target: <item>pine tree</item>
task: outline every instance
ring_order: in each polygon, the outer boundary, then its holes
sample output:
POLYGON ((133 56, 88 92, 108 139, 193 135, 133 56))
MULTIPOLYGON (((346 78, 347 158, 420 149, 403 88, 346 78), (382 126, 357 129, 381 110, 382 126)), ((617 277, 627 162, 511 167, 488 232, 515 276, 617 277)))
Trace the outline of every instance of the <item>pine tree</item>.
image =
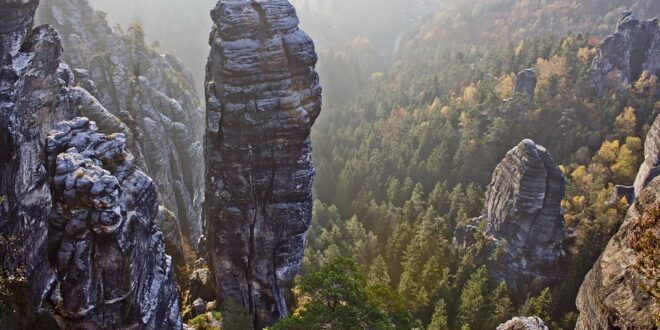
POLYGON ((487 276, 485 267, 481 267, 472 275, 463 288, 460 299, 459 308, 459 320, 462 326, 467 326, 471 329, 483 329, 488 310, 488 303, 484 295, 485 295, 487 287, 487 276))
POLYGON ((545 288, 537 297, 529 297, 521 307, 519 311, 519 315, 535 316, 539 317, 547 323, 551 322, 551 316, 553 311, 554 305, 554 299, 551 292, 549 288, 545 288))
POLYGON ((427 329, 428 330, 447 330, 449 329, 448 325, 447 316, 446 306, 445 301, 441 299, 436 303, 433 315, 432 320, 427 329))
POLYGON ((510 319, 513 315, 513 303, 509 295, 508 288, 505 282, 501 282, 497 287, 494 292, 491 299, 491 315, 489 321, 488 328, 495 329, 498 325, 503 323, 510 319))
POLYGON ((371 264, 369 268, 368 277, 368 282, 371 284, 378 284, 389 287, 391 283, 391 280, 388 271, 387 265, 382 255, 378 255, 371 264))

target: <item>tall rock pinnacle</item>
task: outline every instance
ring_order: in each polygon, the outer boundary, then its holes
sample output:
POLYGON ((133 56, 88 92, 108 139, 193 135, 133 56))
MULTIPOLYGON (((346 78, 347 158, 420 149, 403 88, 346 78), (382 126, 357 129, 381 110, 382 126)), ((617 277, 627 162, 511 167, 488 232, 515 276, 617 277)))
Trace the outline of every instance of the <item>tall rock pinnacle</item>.
POLYGON ((205 140, 206 194, 204 209, 205 229, 212 268, 215 275, 220 304, 233 300, 254 315, 256 328, 268 326, 288 313, 283 292, 299 270, 302 261, 306 233, 311 221, 312 197, 312 183, 315 172, 311 159, 310 130, 321 110, 321 89, 318 76, 314 69, 317 59, 313 42, 298 26, 298 18, 292 5, 287 0, 221 0, 210 13, 215 24, 209 40, 212 48, 207 67, 206 95, 207 103, 207 124, 205 140))
POLYGON ((563 214, 560 204, 565 192, 565 178, 547 150, 530 140, 524 140, 516 147, 507 153, 506 157, 496 168, 486 196, 485 215, 488 221, 488 232, 502 248, 502 253, 492 266, 494 276, 500 280, 505 280, 510 287, 519 292, 527 290, 521 286, 534 282, 540 287, 527 289, 538 290, 561 279, 564 274, 559 265, 560 258, 563 254, 562 243, 564 233, 563 214))

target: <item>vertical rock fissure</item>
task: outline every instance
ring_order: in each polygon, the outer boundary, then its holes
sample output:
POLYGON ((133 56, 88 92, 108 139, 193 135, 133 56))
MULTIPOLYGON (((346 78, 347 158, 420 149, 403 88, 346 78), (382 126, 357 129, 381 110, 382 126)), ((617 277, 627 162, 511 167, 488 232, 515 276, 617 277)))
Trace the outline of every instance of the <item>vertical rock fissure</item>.
MULTIPOLYGON (((544 195, 542 201, 542 208, 537 211, 534 215, 531 224, 531 228, 535 228, 539 219, 543 214, 543 209, 547 206, 548 196, 548 190, 550 186, 550 176, 549 171, 550 169, 546 167, 545 170, 546 171, 545 178, 545 188, 544 195)), ((526 236, 525 247, 526 252, 533 250, 528 247, 530 243, 534 242, 533 237, 535 235, 534 231, 529 231, 526 236)), ((544 161, 544 166, 546 165, 544 161)))
POLYGON ((248 308, 250 315, 253 315, 253 320, 255 328, 257 327, 256 312, 256 307, 253 300, 253 286, 252 269, 256 252, 255 249, 255 229, 259 213, 259 201, 254 180, 254 174, 253 149, 251 144, 248 144, 248 161, 249 175, 254 207, 254 215, 250 224, 249 250, 246 268, 246 274, 248 302, 249 303, 248 308))

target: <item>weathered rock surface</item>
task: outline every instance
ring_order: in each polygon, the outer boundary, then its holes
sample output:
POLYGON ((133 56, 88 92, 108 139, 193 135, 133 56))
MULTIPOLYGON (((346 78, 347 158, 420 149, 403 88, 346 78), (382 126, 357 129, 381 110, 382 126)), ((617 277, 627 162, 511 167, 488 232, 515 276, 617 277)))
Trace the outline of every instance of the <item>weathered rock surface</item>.
POLYGON ((634 191, 636 196, 640 195, 642 191, 655 177, 660 176, 660 115, 655 120, 653 125, 646 138, 644 154, 645 159, 640 168, 634 185, 634 191))
POLYGON ((203 112, 199 107, 200 102, 193 87, 192 75, 179 60, 172 56, 159 54, 155 48, 146 44, 140 27, 131 27, 126 34, 111 29, 102 14, 93 10, 86 1, 60 0, 43 0, 38 12, 38 20, 53 25, 62 35, 65 48, 64 59, 72 68, 78 84, 97 98, 102 105, 129 127, 131 134, 126 143, 135 156, 138 167, 153 178, 164 207, 175 215, 181 225, 164 227, 169 245, 178 246, 176 235, 182 232, 188 243, 195 247, 202 232, 201 210, 204 177, 202 144, 203 124, 203 112))
POLYGON ((535 90, 537 82, 537 75, 535 69, 525 69, 517 74, 514 80, 513 93, 525 93, 533 97, 535 93, 535 90))
POLYGON ((539 318, 535 316, 530 317, 515 317, 503 324, 500 324, 497 328, 497 330, 549 330, 543 321, 539 318))
POLYGON ((635 202, 629 209, 625 220, 619 231, 612 239, 583 282, 578 295, 576 304, 580 312, 576 329, 656 329, 660 320, 660 274, 659 270, 660 261, 657 248, 660 244, 660 180, 657 176, 658 159, 660 154, 658 133, 659 129, 660 117, 658 117, 645 142, 645 152, 646 160, 641 167, 635 187, 637 197, 635 202))
POLYGON ((194 270, 190 278, 190 283, 189 294, 192 299, 196 299, 200 298, 206 301, 211 301, 215 300, 215 288, 214 284, 215 282, 212 274, 209 268, 201 268, 194 270))
MULTIPOLYGON (((54 30, 46 25, 32 29, 32 19, 37 2, 3 2, 3 16, 12 17, 11 21, 2 20, 3 29, 2 40, 15 40, 21 46, 4 48, 0 56, 3 60, 0 70, 0 243, 0 280, 20 279, 29 285, 29 291, 21 294, 36 307, 32 311, 24 310, 17 317, 33 316, 41 293, 45 291, 52 273, 40 274, 47 257, 48 218, 53 204, 50 188, 50 181, 46 166, 45 140, 48 131, 55 122, 73 116, 74 109, 68 107, 64 83, 58 76, 59 60, 62 50, 59 38, 54 30), (25 29, 31 30, 26 36, 25 29)), ((13 316, 0 309, 0 327, 18 328, 22 326, 13 316)))
POLYGON ((539 317, 515 317, 505 323, 498 326, 496 330, 550 330, 539 317))
POLYGON ((47 328, 180 328, 177 288, 173 280, 170 258, 165 255, 162 234, 156 230, 155 218, 158 207, 157 195, 150 178, 134 168, 132 156, 125 149, 128 128, 107 111, 85 90, 75 86, 74 72, 59 61, 63 51, 58 34, 51 26, 43 25, 33 29, 25 36, 25 22, 31 22, 36 1, 21 1, 2 8, 17 26, 3 30, 2 40, 15 39, 21 46, 3 49, 0 79, 0 242, 0 280, 23 281, 27 289, 19 299, 34 308, 21 310, 20 314, 0 312, 0 329, 47 328), (67 120, 82 115, 103 120, 103 125, 97 128, 86 119, 67 120), (109 128, 120 134, 107 136, 98 132, 109 128))
POLYGON ((3 0, 0 4, 0 16, 2 19, 0 22, 0 35, 2 35, 2 39, 0 39, 0 54, 5 54, 17 52, 22 43, 24 38, 32 28, 34 16, 34 12, 39 2, 36 0, 3 0))
POLYGON ((641 21, 632 16, 630 10, 621 14, 615 33, 604 40, 593 61, 592 68, 594 75, 594 83, 596 91, 600 94, 607 89, 621 89, 638 80, 644 70, 655 76, 660 76, 660 30, 659 25, 660 19, 656 18, 648 21, 641 21))
POLYGON ((321 89, 318 76, 314 70, 317 58, 312 40, 299 28, 295 10, 287 0, 262 1, 221 0, 212 11, 214 26, 210 39, 212 48, 207 69, 206 95, 207 101, 207 127, 205 141, 206 181, 205 219, 207 239, 211 256, 210 261, 217 284, 217 294, 221 304, 233 299, 254 315, 256 328, 268 326, 288 313, 283 293, 300 268, 307 230, 311 222, 312 183, 315 172, 311 159, 310 130, 321 109, 321 89))
POLYGON ((50 228, 48 236, 51 261, 54 265, 56 278, 51 283, 47 297, 48 306, 66 327, 108 329, 129 328, 176 329, 182 327, 179 312, 178 292, 174 277, 171 257, 166 255, 163 234, 155 228, 158 214, 158 195, 151 179, 135 168, 133 156, 126 151, 126 140, 123 134, 106 135, 99 133, 95 123, 82 116, 72 120, 58 123, 49 134, 47 141, 48 162, 53 178, 54 211, 50 218, 50 228))
POLYGON ((502 252, 499 257, 491 266, 491 273, 499 281, 505 280, 509 286, 520 293, 530 290, 539 290, 562 279, 565 273, 559 263, 563 255, 562 242, 564 234, 563 211, 560 204, 565 192, 565 178, 548 151, 530 140, 524 140, 507 154, 503 161, 496 167, 486 195, 484 214, 488 222, 487 234, 495 240, 502 252), (528 287, 533 283, 538 287, 528 287))

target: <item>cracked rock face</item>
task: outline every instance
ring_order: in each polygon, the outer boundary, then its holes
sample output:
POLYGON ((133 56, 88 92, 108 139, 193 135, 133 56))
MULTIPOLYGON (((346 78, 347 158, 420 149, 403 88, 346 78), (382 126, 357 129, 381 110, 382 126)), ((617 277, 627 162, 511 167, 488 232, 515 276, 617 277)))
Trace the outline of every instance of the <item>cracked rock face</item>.
POLYGON ((594 266, 584 279, 577 298, 576 304, 580 312, 576 329, 655 329, 660 321, 660 275, 657 269, 658 264, 657 247, 660 243, 660 180, 657 176, 659 151, 658 147, 660 116, 647 136, 645 144, 646 161, 642 164, 635 187, 637 198, 629 209, 625 219, 617 234, 612 238, 594 266))
POLYGON ((302 261, 306 233, 311 221, 312 183, 315 172, 311 159, 310 130, 321 109, 321 89, 318 76, 314 70, 317 58, 312 40, 299 28, 295 10, 287 0, 264 1, 221 0, 212 11, 214 26, 210 39, 212 48, 207 69, 206 93, 207 103, 207 125, 205 141, 206 178, 205 223, 211 263, 217 284, 217 293, 222 304, 232 298, 255 316, 256 328, 268 326, 288 313, 283 294, 288 284, 298 272, 302 261))
POLYGON ((132 156, 125 150, 130 131, 85 90, 74 86, 75 76, 68 66, 60 62, 63 49, 57 32, 48 25, 39 26, 24 35, 24 22, 31 22, 36 1, 13 2, 13 11, 2 13, 17 18, 11 21, 17 27, 2 30, 12 32, 1 37, 19 40, 20 48, 3 49, 0 79, 0 202, 0 279, 22 279, 28 288, 23 299, 31 305, 39 318, 26 309, 14 319, 0 311, 0 327, 9 329, 37 327, 32 322, 46 322, 48 328, 98 329, 103 328, 181 328, 176 285, 173 280, 170 258, 165 255, 163 240, 154 223, 158 204, 157 195, 151 179, 135 168, 132 156), (100 119, 104 124, 98 127, 87 119, 67 121, 80 115, 100 119), (99 130, 111 130, 119 134, 103 135, 99 130))
POLYGON ((498 326, 496 330, 549 330, 542 320, 538 317, 515 317, 505 323, 498 326))
POLYGON ((154 179, 163 206, 175 216, 173 224, 169 224, 163 228, 169 245, 177 248, 177 253, 181 253, 181 234, 194 248, 202 232, 201 208, 203 199, 204 175, 202 146, 203 126, 203 112, 193 86, 192 76, 179 59, 172 56, 159 54, 155 48, 146 44, 141 28, 133 27, 124 34, 112 30, 102 14, 94 11, 86 1, 62 0, 42 0, 38 13, 38 20, 53 25, 61 34, 65 48, 64 59, 71 67, 78 85, 86 90, 99 100, 102 105, 128 126, 127 146, 135 156, 137 166, 154 179))
POLYGON ((565 274, 560 265, 560 260, 563 255, 562 242, 564 234, 563 213, 560 204, 565 192, 565 179, 549 152, 544 148, 529 140, 524 140, 516 147, 507 153, 506 157, 495 169, 487 192, 484 214, 488 222, 488 234, 496 241, 501 253, 498 258, 491 266, 492 275, 499 281, 504 280, 513 289, 520 293, 532 290, 539 290, 562 279, 565 274), (533 282, 540 287, 533 288, 525 287, 533 282))
POLYGON ((591 66, 594 73, 594 84, 597 92, 601 94, 608 89, 621 89, 638 80, 644 70, 655 76, 660 76, 660 19, 656 18, 651 20, 641 21, 632 16, 631 12, 627 11, 621 14, 615 33, 604 40, 591 66))
POLYGON ((641 166, 634 184, 634 191, 636 196, 640 195, 642 191, 655 177, 660 176, 660 115, 655 120, 653 125, 646 138, 645 143, 645 149, 644 153, 645 159, 641 166))

